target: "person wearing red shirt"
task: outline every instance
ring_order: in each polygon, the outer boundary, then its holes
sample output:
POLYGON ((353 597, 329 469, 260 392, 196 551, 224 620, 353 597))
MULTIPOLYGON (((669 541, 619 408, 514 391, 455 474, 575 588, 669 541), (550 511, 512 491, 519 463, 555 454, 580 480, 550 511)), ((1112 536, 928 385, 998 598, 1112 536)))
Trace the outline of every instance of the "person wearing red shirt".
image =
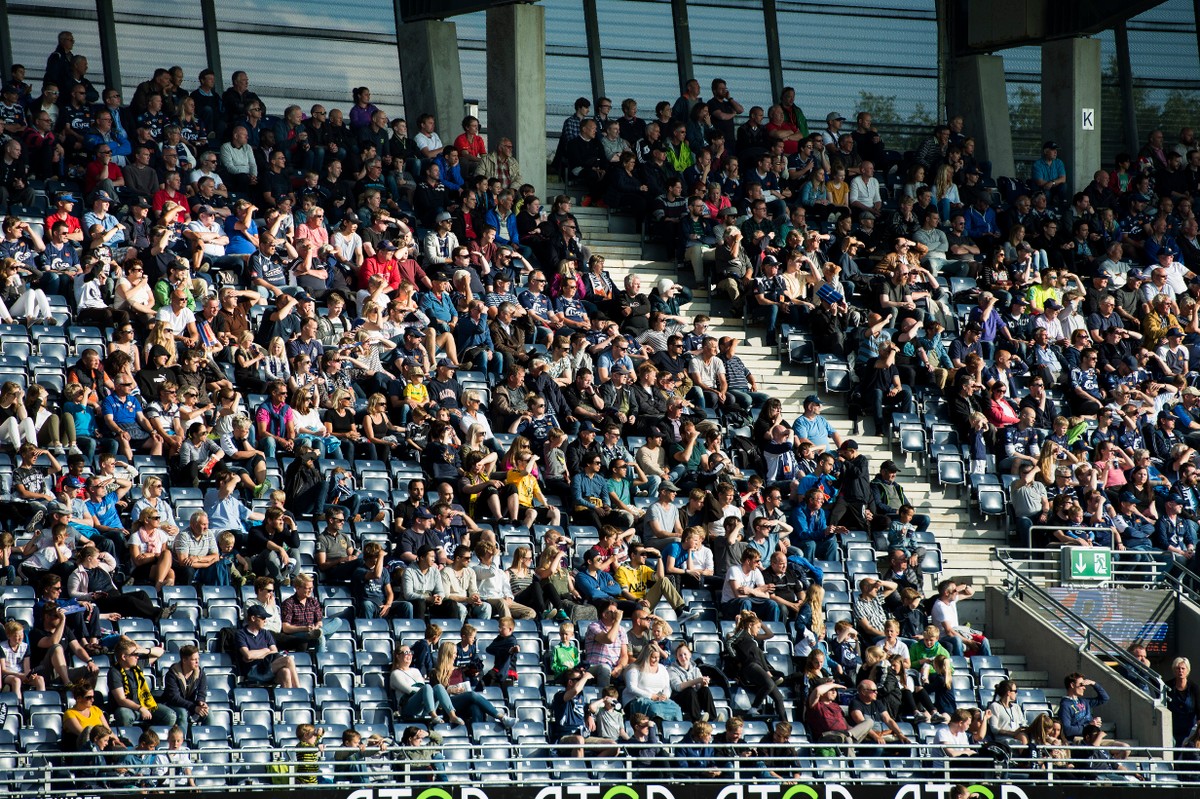
POLYGON ((85 194, 90 195, 97 190, 104 190, 111 196, 117 196, 117 187, 123 187, 125 183, 123 172, 119 166, 113 162, 113 152, 110 146, 102 143, 97 149, 95 159, 89 163, 85 171, 84 180, 85 194))
POLYGON ((70 192, 61 192, 55 196, 56 209, 44 219, 44 230, 48 232, 52 230, 54 224, 61 221, 67 225, 67 239, 77 243, 83 243, 83 234, 79 219, 71 213, 77 200, 70 192))
POLYGON ((191 221, 188 209, 189 205, 187 198, 180 190, 181 184, 181 175, 175 171, 167 173, 164 184, 165 188, 159 190, 153 195, 152 206, 156 214, 161 214, 166 203, 172 202, 180 206, 178 221, 185 224, 191 221))
POLYGON ((480 159, 487 154, 486 142, 480 134, 480 122, 476 117, 469 115, 463 119, 462 125, 464 132, 455 139, 453 145, 454 149, 458 151, 463 168, 464 175, 473 173, 480 159))
POLYGON ((359 273, 359 285, 360 289, 366 290, 371 276, 378 274, 384 276, 387 282, 389 293, 396 291, 399 287, 401 282, 401 276, 396 259, 395 254, 397 248, 395 244, 389 240, 385 239, 378 246, 374 255, 366 258, 359 273))

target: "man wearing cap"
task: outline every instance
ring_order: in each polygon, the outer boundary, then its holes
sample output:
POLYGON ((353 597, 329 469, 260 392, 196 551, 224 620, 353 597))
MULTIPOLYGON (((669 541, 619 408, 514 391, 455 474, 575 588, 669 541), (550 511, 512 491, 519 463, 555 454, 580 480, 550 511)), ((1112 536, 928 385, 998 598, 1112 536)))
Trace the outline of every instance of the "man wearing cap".
POLYGON ((983 250, 989 250, 1001 243, 1002 237, 998 227, 995 210, 991 206, 991 200, 989 194, 981 193, 965 213, 965 233, 983 250))
POLYGON ((74 206, 78 199, 70 192, 61 192, 55 195, 55 210, 46 216, 44 222, 44 230, 48 232, 52 230, 55 223, 61 222, 66 225, 64 238, 78 245, 83 243, 83 231, 79 220, 73 213, 74 206))
POLYGON ((1067 186, 1067 175, 1064 163, 1058 156, 1058 144, 1053 141, 1045 141, 1042 148, 1042 157, 1034 163, 1031 169, 1031 182, 1047 194, 1055 206, 1060 207, 1066 206, 1071 195, 1067 186))
POLYGON ((1164 511, 1157 522, 1152 540, 1153 544, 1161 553, 1160 557, 1175 567, 1173 570, 1185 569, 1194 573, 1198 571, 1195 557, 1197 542, 1197 523, 1183 516, 1184 498, 1173 490, 1167 495, 1164 505, 1164 511))
POLYGON ((423 253, 427 263, 436 266, 452 264, 452 254, 459 245, 459 240, 452 231, 453 219, 451 214, 443 210, 438 212, 434 217, 435 227, 425 236, 423 244, 423 253))
POLYGON ((270 613, 260 605, 254 604, 247 609, 245 625, 236 633, 237 647, 237 658, 247 679, 255 683, 266 684, 273 682, 284 688, 298 687, 299 681, 292 655, 279 652, 273 634, 263 627, 270 613))
POLYGON ((103 243, 114 249, 114 253, 119 246, 125 243, 124 229, 114 215, 108 212, 114 199, 104 190, 97 190, 92 197, 92 210, 85 215, 83 221, 83 227, 90 231, 94 225, 100 225, 103 232, 103 243))
POLYGON ((811 441, 818 451, 829 451, 840 447, 842 443, 842 437, 828 420, 821 415, 822 403, 818 395, 810 394, 805 399, 803 404, 804 412, 794 421, 792 428, 799 437, 811 441))

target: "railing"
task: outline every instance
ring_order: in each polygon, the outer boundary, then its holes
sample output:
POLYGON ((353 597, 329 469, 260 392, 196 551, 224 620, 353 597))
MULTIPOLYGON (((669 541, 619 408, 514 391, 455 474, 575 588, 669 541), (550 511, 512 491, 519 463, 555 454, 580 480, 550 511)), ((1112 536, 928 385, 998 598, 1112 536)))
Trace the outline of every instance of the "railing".
POLYGON ((352 791, 364 787, 410 786, 423 782, 484 788, 483 799, 491 789, 528 788, 574 783, 602 784, 659 783, 721 786, 748 783, 807 783, 879 784, 996 781, 1027 785, 1132 783, 1168 789, 1200 777, 1200 762, 1176 757, 1176 750, 1104 747, 1113 760, 1089 758, 1091 747, 1061 748, 1044 747, 1034 756, 1024 746, 1014 745, 1011 758, 1002 762, 980 754, 948 758, 941 747, 929 744, 833 745, 839 754, 828 756, 830 744, 713 744, 709 758, 701 761, 678 745, 659 744, 650 754, 635 750, 628 742, 616 757, 601 745, 567 748, 502 742, 491 747, 486 740, 477 745, 458 743, 422 747, 417 750, 369 747, 364 750, 327 747, 317 762, 303 760, 300 749, 256 746, 237 749, 220 747, 190 751, 191 767, 166 761, 167 750, 110 752, 103 764, 87 753, 31 753, 2 756, 6 767, 0 774, 0 789, 10 796, 104 796, 173 788, 199 793, 290 788, 352 791), (361 756, 358 760, 337 760, 348 755, 361 756))
MULTIPOLYGON (((1041 585, 1091 585, 1120 586, 1128 588, 1158 588, 1169 571, 1169 566, 1152 552, 1120 551, 1112 550, 1111 575, 1105 578, 1084 578, 1073 582, 1062 580, 1060 576, 1060 551, 1086 552, 1091 548, 1071 546, 1044 548, 1018 548, 1005 546, 996 548, 997 556, 1005 559, 1025 576, 1041 585)), ((1064 525, 1036 525, 1030 528, 1033 535, 1040 533, 1052 534, 1055 530, 1064 530, 1064 525)), ((1112 532, 1110 527, 1071 526, 1072 531, 1112 532)))
MULTIPOLYGON (((1150 696, 1157 701, 1163 701, 1165 685, 1160 675, 1137 660, 1123 647, 1072 610, 1066 607, 1046 590, 1048 584, 1071 586, 1059 580, 1060 552, 1054 550, 995 547, 996 558, 1007 573, 1006 594, 1036 609, 1054 625, 1077 641, 1079 651, 1091 653, 1105 660, 1115 661, 1131 674, 1140 676, 1151 689, 1150 696), (1040 582, 1034 576, 1045 576, 1045 565, 1054 567, 1053 578, 1040 582)), ((1110 581, 1110 584, 1131 587, 1153 587, 1161 583, 1146 580, 1147 571, 1142 571, 1140 580, 1130 576, 1128 582, 1110 581)), ((1077 586, 1094 588, 1098 583, 1091 581, 1077 586)), ((1113 574, 1119 561, 1113 560, 1113 574)))

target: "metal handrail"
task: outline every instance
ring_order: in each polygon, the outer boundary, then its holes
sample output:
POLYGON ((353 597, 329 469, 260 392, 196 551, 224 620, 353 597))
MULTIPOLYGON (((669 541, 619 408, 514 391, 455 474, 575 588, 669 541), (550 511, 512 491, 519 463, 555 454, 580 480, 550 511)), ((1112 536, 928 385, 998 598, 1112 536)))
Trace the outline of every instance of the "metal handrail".
MULTIPOLYGON (((1091 585, 1123 585, 1127 587, 1145 588, 1162 581, 1169 572, 1169 567, 1160 560, 1126 560, 1117 556, 1118 550, 1113 549, 1113 576, 1103 581, 1087 582, 1091 585)), ((1047 576, 1057 581, 1058 567, 1058 554, 1065 549, 1082 549, 1075 546, 1054 542, 1050 548, 1025 548, 1006 546, 1001 548, 1010 553, 1028 553, 1029 557, 1021 560, 1029 573, 1035 572, 1040 576, 1047 576)), ((1064 525, 1035 525, 1030 528, 1030 533, 1051 532, 1064 529, 1064 525)), ((1109 526, 1070 526, 1071 530, 1112 531, 1109 526)), ((1152 554, 1125 550, 1126 554, 1152 554)))
POLYGON ((1080 637, 1079 652, 1092 650, 1106 659, 1117 661, 1132 674, 1137 674, 1155 690, 1148 694, 1157 703, 1164 703, 1166 686, 1160 675, 1140 662, 1122 647, 1083 618, 1066 607, 1021 571, 1009 554, 1015 552, 1033 552, 1044 553, 1046 550, 1023 550, 999 546, 992 548, 997 560, 1012 579, 1006 594, 1011 598, 1026 601, 1032 598, 1040 608, 1062 622, 1075 626, 1080 637))
POLYGON ((1180 787, 1172 762, 1177 750, 1161 748, 1109 749, 1127 756, 1116 761, 1088 759, 1085 748, 1076 748, 1067 759, 1055 759, 1045 746, 1036 758, 1018 745, 1004 764, 983 755, 952 759, 936 744, 765 744, 750 742, 712 745, 712 760, 685 765, 698 759, 678 744, 658 744, 654 755, 643 754, 627 741, 615 757, 602 744, 568 747, 498 741, 490 747, 486 739, 478 744, 453 742, 421 748, 419 758, 409 758, 407 749, 367 747, 363 761, 339 761, 336 757, 361 751, 329 746, 316 761, 304 760, 296 747, 208 747, 191 751, 191 776, 161 759, 154 763, 119 762, 125 755, 167 755, 167 750, 114 752, 109 762, 97 763, 94 753, 38 752, 0 755, 7 762, 0 783, 8 795, 127 795, 131 790, 178 787, 202 794, 285 785, 316 789, 403 786, 423 781, 488 787, 557 785, 564 782, 705 784, 768 783, 803 781, 855 784, 1003 779, 1007 783, 1048 785, 1057 782, 1111 784, 1112 777, 1152 787, 1180 787), (830 745, 842 751, 832 756, 825 754, 830 745), (586 750, 581 758, 566 749, 586 750), (1124 771, 1114 771, 1113 762, 1121 763, 1124 771))

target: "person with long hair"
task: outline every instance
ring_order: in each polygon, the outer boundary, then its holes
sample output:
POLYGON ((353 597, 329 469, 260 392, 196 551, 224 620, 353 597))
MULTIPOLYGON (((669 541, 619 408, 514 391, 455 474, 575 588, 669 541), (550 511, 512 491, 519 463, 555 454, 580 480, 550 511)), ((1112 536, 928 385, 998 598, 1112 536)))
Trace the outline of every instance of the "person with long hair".
POLYGON ((514 596, 514 601, 532 608, 544 618, 566 622, 569 618, 563 599, 549 580, 552 567, 539 565, 533 568, 533 556, 530 547, 520 546, 513 551, 510 567, 506 570, 514 596))
POLYGON ((683 719, 681 707, 671 699, 671 679, 667 668, 662 663, 663 652, 656 643, 651 642, 643 648, 636 661, 626 672, 626 685, 622 699, 627 712, 644 714, 655 720, 678 721, 683 719))
POLYGON ((987 708, 991 714, 988 723, 990 733, 995 741, 1006 742, 1013 741, 1025 745, 1030 741, 1027 729, 1029 725, 1022 706, 1017 700, 1018 688, 1014 680, 1006 679, 996 684, 993 700, 987 708))
POLYGON ((711 678, 703 673, 693 657, 692 649, 687 642, 679 642, 674 648, 674 659, 668 667, 672 701, 681 708, 684 718, 692 721, 721 720, 717 713, 711 688, 711 678))
POLYGON ((413 652, 410 646, 403 644, 395 650, 389 680, 397 710, 405 721, 428 719, 430 726, 445 722, 457 726, 463 722, 457 714, 446 688, 443 684, 428 681, 413 665, 413 652))
POLYGON ((774 633, 764 628, 758 614, 748 610, 740 613, 737 618, 735 629, 730 638, 730 647, 734 654, 732 661, 726 664, 726 674, 734 677, 753 692, 752 706, 757 707, 769 696, 772 702, 776 718, 787 721, 784 698, 776 683, 776 675, 771 669, 760 642, 773 637, 774 633))
POLYGON ((429 677, 434 690, 441 687, 449 697, 455 712, 469 727, 482 722, 489 717, 496 720, 510 729, 514 722, 505 709, 498 709, 485 697, 474 690, 470 681, 455 665, 457 653, 457 643, 446 641, 440 645, 435 666, 429 677))

